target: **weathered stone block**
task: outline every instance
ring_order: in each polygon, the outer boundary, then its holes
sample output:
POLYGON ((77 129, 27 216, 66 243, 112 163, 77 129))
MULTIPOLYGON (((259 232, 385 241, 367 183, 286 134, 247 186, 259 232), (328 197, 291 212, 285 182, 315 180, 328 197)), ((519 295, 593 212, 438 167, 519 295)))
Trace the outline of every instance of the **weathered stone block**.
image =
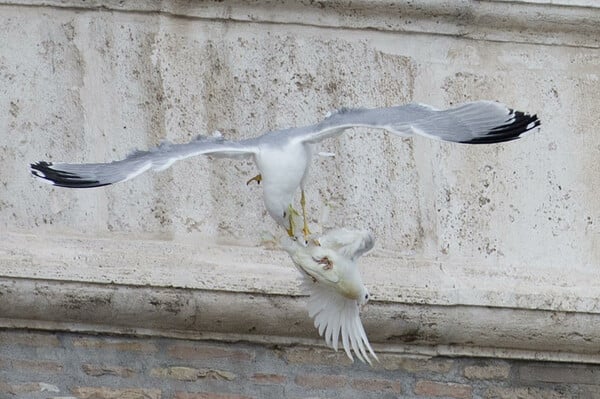
POLYGON ((471 379, 480 379, 484 380, 491 379, 505 379, 509 377, 510 371, 510 365, 506 363, 495 362, 485 365, 469 366, 465 367, 463 373, 466 378, 471 379))
POLYGON ((71 393, 80 399, 161 399, 161 390, 157 389, 131 388, 92 387, 76 387, 71 389, 71 393))

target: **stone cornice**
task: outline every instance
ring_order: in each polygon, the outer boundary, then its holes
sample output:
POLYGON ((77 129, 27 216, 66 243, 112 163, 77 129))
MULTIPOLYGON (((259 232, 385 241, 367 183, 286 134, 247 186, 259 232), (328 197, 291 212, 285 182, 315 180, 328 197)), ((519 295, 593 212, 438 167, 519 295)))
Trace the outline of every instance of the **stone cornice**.
POLYGON ((222 21, 252 22, 301 25, 330 28, 367 29, 392 32, 422 33, 455 36, 477 40, 486 40, 600 48, 600 5, 592 0, 564 0, 558 1, 536 0, 423 0, 401 1, 366 0, 352 1, 345 0, 315 1, 269 0, 208 2, 176 1, 171 2, 155 1, 142 2, 110 0, 96 0, 85 2, 70 0, 48 0, 43 2, 24 0, 4 0, 1 5, 23 5, 61 8, 150 13, 186 18, 193 18, 222 21))
MULTIPOLYGON (((0 327, 52 329, 182 337, 200 339, 244 340, 256 342, 322 344, 306 312, 305 299, 299 289, 299 276, 282 251, 266 248, 214 245, 154 240, 41 236, 22 234, 3 234, 0 249, 0 327)), ((389 272, 381 258, 367 257, 362 263, 366 282, 374 296, 363 314, 363 320, 370 338, 379 351, 397 351, 421 354, 484 356, 578 362, 600 362, 598 325, 600 314, 585 298, 595 291, 591 284, 560 290, 539 278, 524 277, 510 285, 492 275, 479 291, 461 285, 461 278, 452 283, 459 294, 452 301, 439 295, 447 291, 448 279, 463 272, 457 264, 454 271, 441 272, 437 266, 428 271, 424 261, 397 258, 396 273, 403 273, 407 278, 393 287, 385 276, 389 272), (521 297, 521 304, 488 294, 500 289, 506 298, 517 298, 521 290, 536 294, 521 297), (417 280, 425 281, 426 289, 409 288, 417 280), (433 275, 441 273, 448 278, 433 279, 433 275), (543 298, 552 300, 544 310, 543 298), (371 274, 376 267, 384 269, 371 274)))

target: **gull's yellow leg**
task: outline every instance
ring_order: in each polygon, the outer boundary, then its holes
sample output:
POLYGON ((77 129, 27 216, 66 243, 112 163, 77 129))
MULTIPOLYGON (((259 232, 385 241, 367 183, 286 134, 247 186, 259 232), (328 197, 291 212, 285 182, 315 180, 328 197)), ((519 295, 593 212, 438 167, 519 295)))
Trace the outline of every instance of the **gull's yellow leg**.
POLYGON ((298 212, 293 208, 291 204, 288 207, 288 214, 289 226, 290 226, 287 231, 288 235, 293 238, 295 237, 294 231, 295 229, 295 225, 294 216, 298 216, 298 212))
POLYGON ((252 181, 256 181, 258 185, 259 184, 260 184, 262 180, 262 175, 260 174, 257 175, 247 181, 246 184, 249 185, 252 181))
POLYGON ((303 225, 303 231, 304 237, 308 237, 311 233, 308 227, 306 212, 306 202, 304 190, 301 190, 301 197, 300 201, 302 209, 304 227, 303 225))

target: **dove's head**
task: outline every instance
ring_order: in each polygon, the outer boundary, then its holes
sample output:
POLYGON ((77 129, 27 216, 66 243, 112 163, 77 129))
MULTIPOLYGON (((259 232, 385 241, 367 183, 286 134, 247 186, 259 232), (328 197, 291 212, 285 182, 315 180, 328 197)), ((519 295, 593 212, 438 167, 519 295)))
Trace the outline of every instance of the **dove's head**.
POLYGON ((357 301, 360 307, 362 307, 368 303, 370 296, 369 292, 368 291, 364 285, 363 285, 358 296, 357 301))

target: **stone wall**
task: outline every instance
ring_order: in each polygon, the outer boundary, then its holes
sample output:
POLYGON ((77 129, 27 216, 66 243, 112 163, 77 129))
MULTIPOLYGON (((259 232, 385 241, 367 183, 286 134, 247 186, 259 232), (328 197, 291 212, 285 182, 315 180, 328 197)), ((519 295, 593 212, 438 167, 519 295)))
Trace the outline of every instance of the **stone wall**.
POLYGON ((104 397, 210 397, 214 395, 326 397, 348 395, 557 398, 598 396, 595 364, 600 364, 600 197, 598 164, 600 112, 600 9, 594 0, 320 1, 148 1, 0 0, 0 202, 0 327, 6 329, 1 338, 0 392, 17 397, 98 397, 93 389, 105 386, 104 397), (165 172, 145 174, 125 183, 94 190, 66 190, 45 185, 29 176, 28 164, 39 160, 105 162, 125 156, 134 146, 144 150, 166 139, 179 143, 217 129, 230 139, 251 137, 276 128, 316 123, 330 110, 343 106, 383 106, 415 101, 442 107, 485 97, 540 116, 542 128, 515 142, 487 147, 455 145, 356 129, 319 147, 336 158, 314 159, 307 189, 310 223, 316 233, 339 225, 373 230, 378 246, 359 264, 372 297, 362 316, 368 334, 383 362, 373 369, 348 363, 324 348, 307 314, 297 272, 275 243, 280 232, 264 210, 260 187, 244 185, 257 171, 251 161, 199 158, 179 162, 165 172), (192 353, 246 353, 245 361, 170 358, 171 348, 184 344, 192 353), (178 382, 176 374, 199 381, 178 382))

